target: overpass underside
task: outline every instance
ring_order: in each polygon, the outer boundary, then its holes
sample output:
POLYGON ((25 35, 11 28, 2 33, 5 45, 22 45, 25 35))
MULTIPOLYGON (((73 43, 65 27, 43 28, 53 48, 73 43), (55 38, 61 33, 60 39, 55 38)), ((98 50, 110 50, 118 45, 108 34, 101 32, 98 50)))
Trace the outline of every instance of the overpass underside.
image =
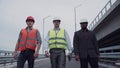
POLYGON ((95 27, 93 31, 96 33, 97 38, 99 45, 100 48, 113 46, 118 45, 120 45, 120 1, 118 0, 113 4, 113 5, 106 13, 98 22, 99 22, 95 27))
POLYGON ((98 41, 99 46, 100 48, 113 46, 118 45, 120 45, 120 28, 115 31, 109 34, 103 38, 98 41))

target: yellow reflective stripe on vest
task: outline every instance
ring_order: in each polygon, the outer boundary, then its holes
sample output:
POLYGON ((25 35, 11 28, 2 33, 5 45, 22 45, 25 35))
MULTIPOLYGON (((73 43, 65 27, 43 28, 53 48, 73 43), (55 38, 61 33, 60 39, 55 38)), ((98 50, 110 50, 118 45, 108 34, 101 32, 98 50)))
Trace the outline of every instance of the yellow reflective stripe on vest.
POLYGON ((53 44, 63 45, 67 45, 65 43, 55 42, 53 43, 48 44, 51 45, 55 45, 53 44))
POLYGON ((66 49, 66 42, 64 33, 64 29, 60 29, 60 31, 56 34, 54 30, 50 30, 49 35, 49 42, 48 40, 49 44, 49 48, 51 49, 52 48, 59 48, 66 49))
POLYGON ((65 38, 60 38, 56 37, 58 38, 51 38, 48 40, 60 39, 65 40, 65 38))
POLYGON ((50 49, 55 48, 67 49, 67 47, 66 46, 57 44, 57 47, 54 43, 54 45, 50 45, 49 47, 50 49))
POLYGON ((55 37, 57 38, 50 38, 49 41, 52 42, 53 40, 62 42, 66 43, 66 42, 65 38, 59 38, 55 37))

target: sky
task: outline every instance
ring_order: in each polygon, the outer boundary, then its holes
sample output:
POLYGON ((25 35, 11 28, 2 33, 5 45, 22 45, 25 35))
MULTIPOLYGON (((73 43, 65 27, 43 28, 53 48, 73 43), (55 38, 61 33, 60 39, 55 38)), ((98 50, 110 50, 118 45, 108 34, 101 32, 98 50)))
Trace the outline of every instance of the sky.
MULTIPOLYGON (((70 37, 71 43, 72 46, 74 31, 75 33, 75 15, 74 8, 76 11, 76 16, 77 30, 81 29, 79 23, 80 19, 84 18, 88 20, 89 24, 96 16, 105 5, 108 1, 109 0, 0 0, 0 34, 0 50, 3 50, 14 51, 15 46, 18 38, 19 33, 21 29, 26 27, 26 23, 25 21, 28 15, 29 16, 33 16, 35 20, 34 28, 37 28, 40 32, 42 39, 43 37, 43 19, 44 21, 44 28, 45 26, 44 36, 46 36, 48 31, 53 28, 53 24, 52 22, 53 18, 57 17, 61 19, 61 21, 60 28, 64 28, 68 33, 70 37), (76 7, 78 8, 75 8, 76 7)), ((42 49, 43 48, 41 48, 40 53, 42 49)))

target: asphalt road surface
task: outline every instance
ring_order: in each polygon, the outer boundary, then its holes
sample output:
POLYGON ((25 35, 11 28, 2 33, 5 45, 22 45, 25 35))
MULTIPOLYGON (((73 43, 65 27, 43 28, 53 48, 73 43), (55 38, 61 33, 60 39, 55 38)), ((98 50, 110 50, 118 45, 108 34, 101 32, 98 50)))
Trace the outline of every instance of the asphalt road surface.
MULTIPOLYGON (((49 58, 45 58, 45 59, 36 60, 35 63, 34 68, 51 68, 51 66, 49 58)), ((74 60, 70 61, 66 60, 66 68, 80 68, 79 62, 78 62, 73 59, 74 60)), ((24 67, 24 68, 28 68, 27 62, 24 67)), ((16 66, 15 66, 11 68, 16 68, 16 66)))

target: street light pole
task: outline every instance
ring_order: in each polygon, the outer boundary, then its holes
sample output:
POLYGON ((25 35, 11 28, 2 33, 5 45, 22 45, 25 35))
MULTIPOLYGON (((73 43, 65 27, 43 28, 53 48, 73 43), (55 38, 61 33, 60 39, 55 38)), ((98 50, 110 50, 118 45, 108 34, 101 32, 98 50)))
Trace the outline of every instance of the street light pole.
POLYGON ((44 17, 43 20, 43 44, 42 51, 42 55, 44 52, 44 27, 45 19, 46 19, 51 16, 46 16, 48 17, 44 17))
POLYGON ((81 4, 75 7, 74 8, 75 20, 75 32, 77 28, 76 25, 76 9, 81 6, 81 4))
POLYGON ((75 32, 76 30, 76 7, 74 8, 75 20, 75 32))

